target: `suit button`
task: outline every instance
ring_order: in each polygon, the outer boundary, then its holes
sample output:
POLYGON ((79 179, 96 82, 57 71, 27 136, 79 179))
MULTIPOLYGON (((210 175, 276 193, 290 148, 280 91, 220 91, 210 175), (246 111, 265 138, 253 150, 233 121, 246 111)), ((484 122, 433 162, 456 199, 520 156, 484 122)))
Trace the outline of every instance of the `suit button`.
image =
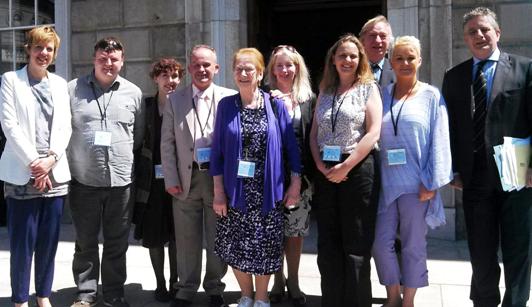
POLYGON ((193 148, 190 148, 190 151, 193 152, 193 148))
POLYGON ((189 164, 188 169, 191 169, 191 165, 190 166, 189 164))

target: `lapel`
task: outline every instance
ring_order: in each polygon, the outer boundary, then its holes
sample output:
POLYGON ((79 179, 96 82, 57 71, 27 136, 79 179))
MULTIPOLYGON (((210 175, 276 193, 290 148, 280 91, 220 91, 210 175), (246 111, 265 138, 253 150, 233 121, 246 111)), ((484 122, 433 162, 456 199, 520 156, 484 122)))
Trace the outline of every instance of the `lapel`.
POLYGON ((456 92, 459 95, 463 95, 464 99, 465 99, 464 103, 466 104, 469 102, 470 119, 473 120, 475 105, 473 94, 473 76, 472 78, 473 72, 473 58, 468 59, 463 66, 463 70, 458 74, 458 78, 462 79, 456 83, 459 87, 456 92))
POLYGON ((508 76, 511 67, 509 58, 507 53, 501 52, 497 65, 493 79, 492 87, 490 95, 490 98, 488 106, 491 107, 493 102, 498 94, 503 91, 503 88, 505 80, 504 79, 508 76))
POLYGON ((60 104, 63 103, 60 96, 62 92, 61 93, 61 89, 57 89, 56 87, 56 83, 51 73, 48 73, 48 82, 49 82, 52 99, 53 106, 52 119, 52 124, 50 132, 50 146, 51 148, 53 143, 52 143, 55 138, 54 137, 54 132, 57 128, 58 122, 62 118, 61 114, 57 114, 61 108, 60 104))
POLYGON ((385 87, 394 81, 395 76, 391 66, 388 58, 385 58, 383 64, 381 75, 379 82, 380 87, 385 87))
POLYGON ((195 119, 195 115, 194 110, 192 107, 192 98, 193 100, 192 93, 193 93, 192 89, 192 85, 190 85, 182 92, 182 96, 180 100, 178 100, 179 105, 181 110, 181 114, 185 114, 185 116, 191 137, 194 139, 195 119))
POLYGON ((145 101, 146 122, 147 132, 145 136, 145 146, 153 150, 154 146, 155 135, 156 127, 156 122, 158 114, 158 95, 159 95, 158 91, 154 97, 148 97, 145 101))
POLYGON ((17 86, 15 86, 15 92, 17 97, 17 101, 19 104, 23 104, 26 111, 26 120, 29 126, 29 131, 33 139, 35 139, 35 98, 32 93, 31 88, 28 77, 27 66, 17 71, 18 80, 17 81, 17 86))

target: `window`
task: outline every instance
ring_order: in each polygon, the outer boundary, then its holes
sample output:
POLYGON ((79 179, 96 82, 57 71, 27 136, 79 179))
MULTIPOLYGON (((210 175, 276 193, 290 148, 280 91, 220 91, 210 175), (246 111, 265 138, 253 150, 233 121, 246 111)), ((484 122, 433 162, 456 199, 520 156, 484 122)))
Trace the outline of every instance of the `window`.
MULTIPOLYGON (((23 67, 26 63, 26 53, 24 48, 25 38, 25 33, 30 29, 36 26, 43 25, 54 25, 55 19, 55 0, 9 0, 0 2, 0 74, 23 67)), ((49 70, 53 72, 56 68, 52 65, 49 70)))

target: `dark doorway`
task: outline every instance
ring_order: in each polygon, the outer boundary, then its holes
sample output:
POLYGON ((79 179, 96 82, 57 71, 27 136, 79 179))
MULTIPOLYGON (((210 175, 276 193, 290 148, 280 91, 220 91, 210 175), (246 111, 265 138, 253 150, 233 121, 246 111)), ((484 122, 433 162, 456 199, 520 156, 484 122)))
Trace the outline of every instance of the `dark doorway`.
POLYGON ((260 1, 249 0, 248 5, 249 12, 248 31, 249 45, 258 48, 265 56, 267 61, 273 48, 278 45, 285 44, 294 46, 304 57, 311 74, 313 86, 315 92, 321 77, 325 55, 329 47, 343 34, 349 32, 358 35, 361 27, 367 20, 379 14, 386 14, 386 0, 363 1, 357 0, 267 0, 260 1))

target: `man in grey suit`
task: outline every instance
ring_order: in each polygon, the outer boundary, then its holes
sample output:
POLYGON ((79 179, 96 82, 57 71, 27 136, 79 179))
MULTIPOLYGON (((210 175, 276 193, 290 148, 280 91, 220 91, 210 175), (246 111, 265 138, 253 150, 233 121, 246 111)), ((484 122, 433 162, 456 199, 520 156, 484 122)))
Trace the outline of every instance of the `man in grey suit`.
POLYGON ((170 306, 178 307, 191 305, 193 298, 199 287, 201 278, 203 233, 207 244, 207 259, 203 287, 210 300, 210 307, 225 306, 223 295, 225 285, 221 280, 227 270, 227 266, 214 252, 214 243, 216 227, 216 216, 212 208, 213 198, 213 183, 212 178, 207 171, 209 166, 210 149, 217 105, 222 98, 237 93, 232 90, 218 86, 213 83, 213 77, 219 70, 214 48, 206 45, 197 45, 191 49, 188 70, 192 79, 191 84, 173 93, 165 107, 161 132, 161 158, 166 189, 173 197, 173 211, 177 252, 177 267, 179 280, 175 286, 178 291, 170 306))
POLYGON ((395 76, 386 55, 390 44, 393 39, 392 29, 386 17, 379 15, 365 22, 360 32, 359 36, 369 60, 375 79, 381 88, 382 88, 395 81, 395 76))

